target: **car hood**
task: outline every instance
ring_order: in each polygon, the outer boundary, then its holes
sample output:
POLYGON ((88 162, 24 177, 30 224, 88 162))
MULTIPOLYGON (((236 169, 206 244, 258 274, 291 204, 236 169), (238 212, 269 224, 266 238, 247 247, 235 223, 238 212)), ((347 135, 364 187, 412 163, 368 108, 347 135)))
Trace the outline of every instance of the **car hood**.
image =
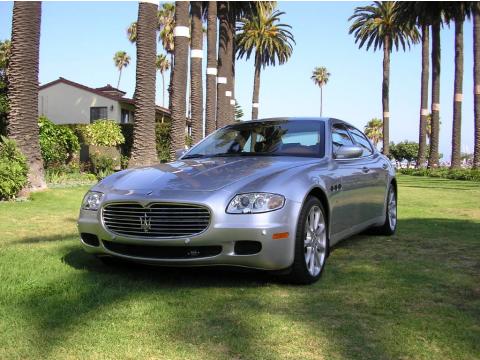
POLYGON ((179 160, 174 162, 152 166, 122 171, 105 179, 100 183, 99 187, 122 192, 127 191, 183 190, 206 191, 217 190, 240 180, 257 178, 263 176, 270 176, 290 168, 318 161, 318 159, 293 157, 247 157, 243 158, 236 157, 232 158, 219 158, 179 160))

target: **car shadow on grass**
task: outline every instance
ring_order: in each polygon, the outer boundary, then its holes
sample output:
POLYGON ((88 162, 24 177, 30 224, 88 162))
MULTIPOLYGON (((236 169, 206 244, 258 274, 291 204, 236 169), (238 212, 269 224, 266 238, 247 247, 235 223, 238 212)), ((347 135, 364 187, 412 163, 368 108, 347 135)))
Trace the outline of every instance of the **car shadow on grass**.
MULTIPOLYGON (((215 267, 175 268, 155 267, 128 263, 110 267, 75 245, 65 245, 60 248, 62 262, 67 266, 66 270, 25 297, 24 310, 32 325, 32 338, 43 357, 49 357, 85 324, 101 327, 98 336, 116 337, 115 330, 101 324, 116 321, 127 326, 132 322, 138 327, 142 324, 136 317, 142 315, 153 333, 164 334, 186 353, 206 354, 210 358, 278 359, 286 356, 285 352, 293 351, 303 358, 324 358, 326 353, 341 358, 439 358, 452 357, 447 348, 464 349, 466 358, 475 353, 475 324, 480 315, 474 306, 479 295, 466 298, 458 279, 480 272, 470 262, 480 252, 473 247, 480 224, 472 221, 440 219, 400 219, 398 234, 393 237, 356 236, 336 245, 321 281, 311 286, 301 287, 280 284, 266 273, 242 269, 215 267), (140 304, 148 310, 139 314, 133 304, 140 304), (132 308, 132 313, 117 314, 116 309, 132 308), (472 259, 460 258, 462 251, 472 259), (269 338, 271 331, 275 331, 274 339, 269 338), (262 327, 255 319, 266 322, 262 327), (289 336, 282 339, 282 330, 289 336), (262 350, 264 338, 267 351, 262 350), (306 354, 299 350, 304 345, 306 354), (439 353, 429 353, 431 348, 439 353), (465 334, 469 329, 474 335, 465 334)), ((127 328, 134 333, 137 328, 127 328)))

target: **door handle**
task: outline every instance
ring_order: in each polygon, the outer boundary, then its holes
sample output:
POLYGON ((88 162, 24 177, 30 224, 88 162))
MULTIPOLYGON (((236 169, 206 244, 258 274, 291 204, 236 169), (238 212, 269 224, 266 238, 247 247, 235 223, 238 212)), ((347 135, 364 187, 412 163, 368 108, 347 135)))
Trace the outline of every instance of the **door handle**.
POLYGON ((365 173, 367 173, 371 170, 367 167, 365 165, 362 169, 362 171, 365 173))
POLYGON ((382 164, 382 168, 386 170, 388 168, 388 164, 384 163, 382 164))

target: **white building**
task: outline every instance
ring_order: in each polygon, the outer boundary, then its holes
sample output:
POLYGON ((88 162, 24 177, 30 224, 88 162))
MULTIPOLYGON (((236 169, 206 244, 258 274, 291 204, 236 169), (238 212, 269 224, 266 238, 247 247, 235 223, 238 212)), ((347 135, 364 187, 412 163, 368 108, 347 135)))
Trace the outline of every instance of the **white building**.
MULTIPOLYGON (((88 124, 96 120, 103 119, 107 119, 114 120, 120 123, 132 123, 134 120, 134 103, 133 99, 123 97, 126 93, 109 85, 98 88, 92 88, 60 77, 59 79, 40 86, 38 103, 39 115, 45 116, 57 124, 88 124)), ((170 110, 156 105, 156 117, 157 121, 170 121, 170 110)))

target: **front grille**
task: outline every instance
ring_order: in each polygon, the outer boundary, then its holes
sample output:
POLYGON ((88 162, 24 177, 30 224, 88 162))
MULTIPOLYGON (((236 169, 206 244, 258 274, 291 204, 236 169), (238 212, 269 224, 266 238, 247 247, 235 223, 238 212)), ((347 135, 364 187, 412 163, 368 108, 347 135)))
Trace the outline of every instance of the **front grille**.
POLYGON ((206 230, 210 222, 210 212, 206 207, 190 204, 152 203, 145 207, 137 203, 112 203, 106 205, 102 211, 103 222, 106 228, 115 234, 145 238, 161 238, 184 237, 196 235, 206 230))
POLYGON ((111 242, 110 241, 102 240, 105 247, 109 250, 116 253, 129 256, 156 259, 186 259, 208 257, 215 256, 221 253, 222 247, 217 245, 215 246, 159 246, 135 245, 111 242))

